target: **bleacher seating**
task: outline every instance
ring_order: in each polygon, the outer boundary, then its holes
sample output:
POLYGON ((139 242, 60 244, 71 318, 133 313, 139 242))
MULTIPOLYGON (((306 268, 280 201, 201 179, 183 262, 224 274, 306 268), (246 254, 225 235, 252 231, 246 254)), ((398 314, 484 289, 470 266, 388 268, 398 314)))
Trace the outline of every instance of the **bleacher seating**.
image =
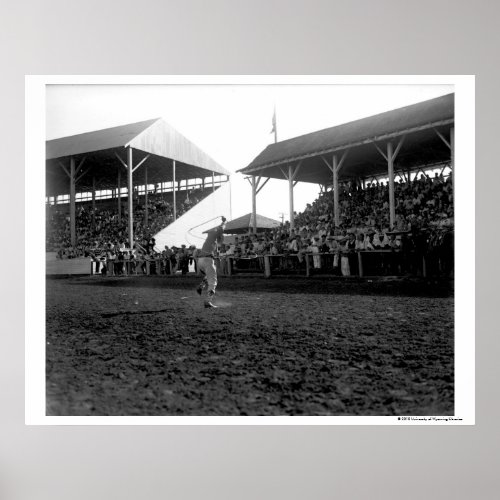
MULTIPOLYGON (((88 248, 103 247, 109 243, 118 243, 127 240, 128 230, 128 212, 126 206, 126 198, 123 206, 121 217, 119 217, 115 198, 113 208, 108 204, 97 209, 93 213, 91 204, 87 203, 77 204, 76 221, 77 244, 73 247, 70 241, 70 223, 68 206, 53 205, 47 206, 46 225, 46 252, 57 251, 60 258, 72 258, 86 254, 88 248)), ((145 213, 144 196, 139 203, 134 202, 134 235, 140 240, 150 237, 168 225, 173 221, 173 206, 171 193, 167 194, 150 195, 148 201, 148 223, 145 225, 145 213)), ((177 198, 176 209, 176 215, 180 216, 211 192, 210 190, 197 190, 186 196, 185 192, 177 198)))
MULTIPOLYGON (((436 174, 433 179, 424 175, 410 182, 395 183, 395 205, 396 215, 394 227, 389 227, 388 185, 383 183, 370 183, 364 189, 348 182, 339 185, 340 225, 335 228, 333 214, 333 193, 329 191, 323 193, 294 218, 294 230, 287 221, 281 227, 255 235, 251 234, 239 237, 221 248, 221 272, 253 270, 263 271, 267 262, 268 270, 287 271, 305 270, 307 274, 327 271, 339 275, 393 274, 444 273, 450 275, 453 271, 453 239, 446 236, 454 231, 453 188, 451 179, 436 174)), ((133 258, 138 261, 157 259, 157 269, 167 273, 167 262, 177 270, 186 253, 192 258, 194 248, 185 249, 186 245, 160 250, 150 238, 173 221, 173 207, 160 195, 149 197, 149 223, 144 225, 144 205, 134 206, 134 234, 141 243, 131 250, 127 246, 127 216, 125 211, 120 219, 116 210, 97 210, 94 215, 88 208, 80 207, 77 212, 77 226, 78 242, 74 249, 69 243, 69 217, 55 206, 47 208, 47 251, 58 251, 58 258, 74 258, 84 255, 92 255, 105 261, 133 258), (95 256, 96 248, 101 252, 100 257, 95 256)), ((177 212, 179 216, 202 198, 203 193, 197 193, 189 202, 178 200, 177 212)), ((150 274, 149 267, 142 266, 142 272, 150 274)))

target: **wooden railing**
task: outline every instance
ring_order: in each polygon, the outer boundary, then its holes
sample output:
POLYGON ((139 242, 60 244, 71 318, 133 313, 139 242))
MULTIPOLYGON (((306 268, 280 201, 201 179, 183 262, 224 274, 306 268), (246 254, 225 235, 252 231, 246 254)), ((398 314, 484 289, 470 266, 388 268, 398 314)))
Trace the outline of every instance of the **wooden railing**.
POLYGON ((113 259, 95 260, 91 260, 90 267, 90 274, 104 274, 108 276, 113 276, 122 275, 126 276, 142 274, 150 275, 153 274, 163 274, 165 275, 172 274, 172 264, 169 259, 161 258, 154 258, 152 259, 142 259, 126 260, 120 261, 113 259), (104 269, 104 273, 101 271, 104 269))
POLYGON ((373 251, 358 251, 350 253, 320 253, 265 255, 252 258, 237 258, 230 256, 226 257, 226 262, 222 264, 221 274, 230 275, 248 273, 261 273, 268 277, 281 274, 295 274, 309 276, 315 275, 368 276, 417 274, 426 275, 425 258, 413 252, 404 253, 400 251, 386 250, 377 250, 373 251))
MULTIPOLYGON (((418 275, 426 278, 428 272, 429 256, 412 252, 404 252, 396 250, 375 250, 371 251, 357 251, 349 253, 336 253, 260 255, 253 257, 243 257, 225 256, 215 259, 218 275, 227 276, 250 274, 259 274, 269 277, 276 275, 303 275, 307 276, 320 275, 356 276, 360 277, 373 276, 385 276, 418 275)), ((107 276, 134 276, 139 274, 150 275, 168 275, 175 274, 181 270, 173 267, 169 258, 158 258, 117 261, 108 259, 99 261, 91 260, 90 274, 100 274, 103 267, 107 276)), ((437 269, 441 270, 442 264, 439 260, 431 263, 437 269)))

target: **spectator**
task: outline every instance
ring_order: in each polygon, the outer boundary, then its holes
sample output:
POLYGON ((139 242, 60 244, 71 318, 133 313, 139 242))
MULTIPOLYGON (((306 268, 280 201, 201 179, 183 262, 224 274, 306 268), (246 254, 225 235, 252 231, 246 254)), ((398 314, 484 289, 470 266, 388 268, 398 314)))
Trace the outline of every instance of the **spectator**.
POLYGON ((178 253, 178 269, 181 271, 182 275, 188 274, 187 273, 189 269, 189 256, 186 247, 187 246, 183 244, 180 249, 178 253))
MULTIPOLYGON (((364 190, 353 182, 341 182, 339 186, 340 226, 333 225, 333 195, 331 191, 322 193, 314 202, 308 204, 303 213, 297 214, 293 231, 288 222, 277 228, 263 234, 237 238, 226 250, 226 255, 278 255, 285 252, 294 255, 304 254, 304 241, 313 240, 309 250, 313 253, 313 265, 324 263, 318 253, 331 253, 338 256, 339 247, 335 239, 329 239, 353 233, 355 249, 360 250, 394 249, 401 245, 401 239, 387 236, 387 232, 421 231, 431 235, 436 231, 453 228, 453 188, 450 177, 445 179, 441 174, 434 174, 432 178, 422 174, 411 182, 396 181, 394 188, 396 216, 393 227, 389 225, 388 202, 388 185, 384 182, 370 182, 364 190)), ((98 248, 108 248, 110 243, 117 261, 120 251, 127 261, 127 253, 124 243, 127 232, 127 212, 123 210, 124 217, 118 217, 116 211, 110 209, 94 210, 77 207, 77 231, 78 239, 75 245, 70 244, 70 227, 68 215, 56 205, 47 207, 47 249, 57 251, 58 258, 72 258, 84 255, 91 255, 98 248)), ((148 204, 149 216, 148 225, 143 224, 144 205, 134 206, 134 233, 141 242, 144 237, 147 253, 154 259, 158 253, 151 235, 172 221, 173 207, 159 195, 151 195, 148 204)), ((162 259, 169 259, 175 269, 178 265, 176 252, 162 252, 162 259)), ((188 196, 191 203, 198 199, 192 191, 188 196)), ((192 257, 191 249, 184 249, 184 253, 192 257)), ((184 209, 179 206, 178 214, 184 209)))
POLYGON ((310 248, 313 255, 313 266, 316 270, 317 269, 321 268, 321 256, 319 255, 320 249, 320 238, 316 235, 313 240, 310 248))

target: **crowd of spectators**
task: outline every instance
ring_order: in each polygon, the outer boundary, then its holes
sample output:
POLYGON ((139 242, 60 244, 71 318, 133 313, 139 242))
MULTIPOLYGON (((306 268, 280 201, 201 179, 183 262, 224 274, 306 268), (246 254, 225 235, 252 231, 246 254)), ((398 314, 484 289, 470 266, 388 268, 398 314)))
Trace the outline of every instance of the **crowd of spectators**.
MULTIPOLYGON (((359 251, 389 250, 399 252, 404 250, 423 251, 433 242, 438 246, 444 230, 453 229, 453 190, 451 178, 437 174, 432 178, 422 174, 420 178, 407 182, 395 182, 395 224, 390 228, 388 184, 383 182, 371 182, 364 189, 350 182, 339 185, 340 224, 335 227, 333 213, 333 195, 331 191, 323 193, 301 213, 295 215, 295 228, 291 229, 288 221, 276 229, 230 238, 220 249, 221 264, 224 270, 229 256, 239 259, 284 255, 296 255, 296 265, 303 265, 307 254, 312 254, 312 267, 321 268, 326 262, 343 274, 349 274, 349 262, 351 269, 355 263, 347 257, 359 251), (324 254, 330 254, 333 258, 325 259, 324 254)), ((91 255, 96 261, 111 262, 116 275, 123 273, 124 269, 137 271, 136 264, 140 262, 141 271, 151 273, 188 272, 189 264, 193 265, 197 248, 184 246, 159 249, 151 237, 173 220, 172 206, 160 198, 151 200, 149 207, 149 225, 143 225, 144 206, 137 206, 134 210, 136 243, 131 250, 127 242, 127 213, 121 219, 112 211, 97 211, 93 218, 90 210, 80 209, 77 215, 78 246, 74 249, 69 245, 69 220, 55 212, 49 222, 53 227, 46 245, 58 248, 61 257, 91 255)), ((199 199, 192 197, 177 210, 179 214, 191 207, 199 199)))
POLYGON ((314 253, 317 246, 323 253, 347 244, 356 249, 361 250, 390 249, 401 246, 401 235, 441 228, 453 228, 453 198, 451 178, 444 179, 440 174, 433 178, 424 176, 410 183, 399 182, 395 184, 395 196, 396 214, 394 227, 390 227, 389 218, 388 185, 383 182, 370 184, 364 190, 347 182, 340 186, 339 200, 340 210, 340 224, 336 227, 334 223, 333 210, 333 195, 331 191, 322 194, 302 212, 295 216, 295 229, 291 229, 288 221, 279 228, 263 232, 259 235, 250 235, 238 238, 228 251, 240 256, 265 253, 278 254, 290 252, 297 253, 307 248, 314 253))
MULTIPOLYGON (((91 248, 102 248, 111 243, 116 245, 128 238, 128 210, 124 207, 120 217, 117 209, 97 209, 93 211, 91 207, 78 207, 76 213, 76 227, 77 241, 75 246, 71 246, 70 229, 70 218, 68 213, 56 205, 47 205, 46 222, 46 252, 57 252, 59 258, 72 258, 86 255, 91 248)), ((139 241, 148 238, 173 222, 173 205, 165 200, 161 195, 150 195, 148 202, 148 219, 146 224, 145 219, 146 205, 138 203, 134 207, 134 234, 139 241)), ((180 216, 201 200, 208 192, 195 191, 190 193, 184 200, 178 200, 176 204, 176 215, 180 216)))
MULTIPOLYGON (((289 223, 257 235, 238 237, 229 245, 225 245, 222 250, 222 258, 229 256, 247 258, 268 255, 297 255, 296 264, 303 265, 306 254, 312 254, 312 267, 321 268, 326 262, 343 274, 350 274, 349 268, 357 267, 357 260, 352 258, 355 252, 385 250, 398 252, 405 251, 423 254, 429 251, 430 245, 441 246, 443 234, 454 228, 453 192, 451 179, 438 174, 433 178, 423 175, 409 183, 401 182, 395 184, 395 224, 391 228, 389 219, 388 184, 383 182, 371 183, 363 189, 351 183, 345 183, 340 186, 339 200, 340 210, 339 216, 340 224, 335 227, 333 213, 333 192, 323 193, 301 213, 295 216, 295 228, 291 229, 289 223), (333 259, 327 259, 319 254, 332 254, 333 259)), ((449 253, 444 257, 452 259, 449 253)))
POLYGON ((157 246, 154 238, 144 238, 135 242, 132 249, 126 241, 115 243, 110 242, 103 247, 96 247, 87 251, 95 265, 94 273, 101 273, 107 275, 111 274, 116 276, 141 273, 146 274, 173 274, 178 273, 187 274, 190 266, 195 265, 196 250, 194 246, 187 247, 183 245, 170 248, 166 245, 162 251, 157 246))
MULTIPOLYGON (((453 218, 453 193, 451 177, 446 178, 436 173, 433 179, 421 173, 421 177, 410 182, 395 182, 394 191, 396 217, 394 227, 390 229, 389 212, 389 194, 388 183, 380 182, 369 183, 364 189, 349 182, 339 185, 340 224, 336 231, 341 231, 345 229, 358 233, 371 231, 386 232, 390 230, 405 231, 410 229, 431 227, 453 218)), ((295 220, 295 226, 309 228, 323 224, 319 229, 333 231, 333 192, 323 193, 312 205, 307 206, 304 212, 298 215, 295 220)))

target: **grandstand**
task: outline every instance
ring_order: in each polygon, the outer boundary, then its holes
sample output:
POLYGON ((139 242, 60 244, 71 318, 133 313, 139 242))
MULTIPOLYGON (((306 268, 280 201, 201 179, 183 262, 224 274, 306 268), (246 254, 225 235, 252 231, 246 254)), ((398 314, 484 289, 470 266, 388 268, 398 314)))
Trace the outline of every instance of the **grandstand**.
MULTIPOLYGON (((239 173, 248 175, 252 188, 253 212, 246 216, 251 227, 243 240, 227 249, 224 268, 229 271, 243 268, 238 259, 257 259, 249 268, 264 273, 302 270, 307 274, 322 272, 345 275, 439 273, 452 274, 453 250, 453 170, 454 94, 441 97, 270 145, 239 173), (290 221, 267 228, 259 228, 255 202, 258 193, 270 178, 285 178, 289 184, 290 221), (299 182, 318 183, 321 194, 299 215, 293 209, 293 188, 299 182), (341 255, 348 256, 349 266, 341 266, 341 255), (393 253, 405 251, 403 258, 393 253)), ((47 142, 47 214, 48 228, 47 251, 63 248, 64 256, 75 257, 89 254, 89 249, 124 247, 128 235, 128 253, 136 246, 150 257, 158 259, 157 268, 166 269, 161 255, 165 247, 198 247, 209 227, 199 223, 231 212, 231 189, 227 172, 162 120, 152 120, 47 142), (129 186, 121 187, 121 172, 125 167, 129 186), (141 166, 144 174, 133 183, 133 174, 141 166), (134 163, 133 150, 141 159, 134 163)))
MULTIPOLYGON (((307 275, 314 264, 315 271, 326 267, 344 275, 363 275, 370 260, 371 273, 378 274, 453 274, 453 249, 454 205, 453 197, 454 131, 454 93, 269 145, 246 167, 237 171, 247 176, 252 186, 253 221, 256 220, 257 195, 269 178, 286 179, 289 184, 289 206, 290 220, 267 251, 268 255, 282 255, 276 267, 281 271, 290 267, 290 262, 282 262, 290 254, 297 255, 299 263, 303 262, 307 275), (299 182, 317 183, 321 188, 321 196, 301 214, 295 216, 293 198, 294 186, 299 182), (340 263, 341 257, 346 261, 345 272, 340 263), (322 235, 325 239, 322 246, 317 243, 322 235), (326 238, 331 238, 336 241, 329 246, 326 238), (374 254, 378 254, 378 261, 373 265, 374 254), (332 253, 339 257, 332 260, 332 253), (309 254, 313 254, 311 264, 309 254)), ((267 258, 265 272, 269 275, 272 265, 267 258)))
MULTIPOLYGON (((333 127, 269 145, 246 167, 237 171, 251 178, 253 199, 255 200, 261 181, 267 182, 269 178, 286 179, 289 184, 290 226, 294 228, 293 189, 298 182, 316 183, 332 190, 334 199, 333 214, 335 225, 339 227, 339 182, 348 181, 362 187, 381 176, 387 176, 390 228, 394 227, 395 217, 394 180, 397 172, 409 182, 420 172, 438 166, 448 166, 453 171, 454 129, 454 93, 444 96, 333 127)), ((253 207, 255 217, 256 204, 254 200, 253 207)))
POLYGON ((46 392, 46 416, 228 415, 379 416, 452 415, 455 410, 453 239, 453 99, 452 95, 270 145, 236 176, 232 176, 162 121, 149 121, 47 142, 47 249, 58 251, 48 255, 46 274, 66 274, 70 279, 46 279, 46 392), (214 262, 222 282, 216 297, 217 312, 204 308, 204 297, 197 294, 197 248, 207 232, 220 222, 219 215, 228 215, 227 235, 214 262), (275 221, 256 214, 256 195, 270 178, 286 178, 290 189, 290 220, 275 221), (293 188, 298 181, 320 184, 320 194, 296 215, 293 209, 293 188), (247 185, 246 175, 252 186, 253 213, 237 209, 232 220, 231 185, 247 185))
POLYGON ((138 202, 141 193, 144 197, 145 219, 147 225, 149 213, 149 192, 170 192, 172 196, 173 221, 177 215, 177 194, 183 185, 187 195, 190 189, 216 188, 229 179, 230 173, 161 118, 145 121, 47 141, 46 146, 46 197, 48 204, 59 205, 66 204, 69 212, 70 242, 73 247, 77 244, 76 223, 76 205, 90 199, 93 212, 96 208, 96 199, 115 198, 120 219, 122 210, 122 198, 127 199, 128 231, 128 241, 131 248, 134 244, 134 193, 138 202), (122 171, 126 178, 125 187, 122 186, 122 171), (140 167, 142 176, 136 172, 140 167))

